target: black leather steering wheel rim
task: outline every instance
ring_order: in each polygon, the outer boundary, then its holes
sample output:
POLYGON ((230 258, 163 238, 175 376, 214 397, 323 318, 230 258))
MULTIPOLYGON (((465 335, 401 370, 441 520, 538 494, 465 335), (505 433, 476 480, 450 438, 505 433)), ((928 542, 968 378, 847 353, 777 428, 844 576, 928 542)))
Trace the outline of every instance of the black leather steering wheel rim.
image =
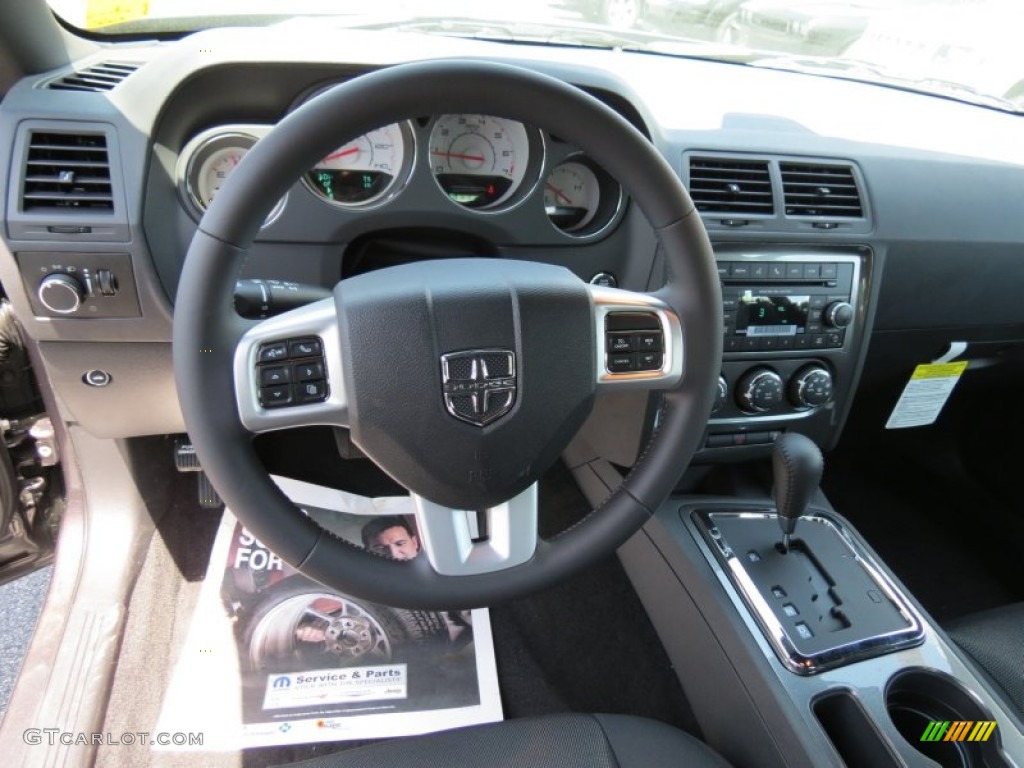
POLYGON ((711 246, 697 212, 673 169, 642 134, 602 102, 556 79, 510 65, 464 60, 445 60, 396 66, 361 76, 327 91, 290 114, 251 150, 219 192, 194 237, 181 274, 174 315, 173 356, 179 399, 187 428, 205 471, 231 510, 255 536, 303 574, 345 593, 396 606, 439 609, 483 606, 548 586, 611 553, 637 530, 666 499, 697 448, 714 399, 721 358, 721 292, 711 246), (539 540, 533 558, 523 565, 490 573, 460 577, 439 575, 424 558, 398 563, 374 555, 331 534, 297 510, 272 481, 253 450, 251 434, 242 426, 236 407, 232 359, 236 343, 251 324, 234 314, 232 297, 237 274, 264 218, 300 175, 347 138, 414 116, 445 113, 489 114, 537 125, 576 145, 616 177, 653 226, 667 264, 670 281, 658 294, 680 317, 685 355, 680 386, 666 392, 658 429, 623 485, 581 522, 548 541, 539 540))

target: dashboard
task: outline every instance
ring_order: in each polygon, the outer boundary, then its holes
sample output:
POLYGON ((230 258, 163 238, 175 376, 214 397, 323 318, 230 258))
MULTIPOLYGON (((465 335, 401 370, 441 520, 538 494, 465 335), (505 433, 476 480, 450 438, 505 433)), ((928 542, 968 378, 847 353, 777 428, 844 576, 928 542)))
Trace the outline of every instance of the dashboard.
MULTIPOLYGON (((898 386, 915 364, 936 358, 952 340, 965 340, 987 350, 1024 341, 1024 317, 1008 275, 1024 275, 1024 229, 1019 209, 1024 162, 1021 117, 953 101, 860 83, 682 57, 285 25, 279 28, 210 30, 175 42, 128 43, 99 51, 70 68, 25 79, 0 102, 0 143, 13 160, 0 171, 5 200, 0 276, 69 416, 100 436, 123 436, 183 432, 171 370, 171 323, 180 267, 203 212, 244 155, 275 123, 335 83, 402 61, 452 56, 506 61, 573 83, 613 108, 652 142, 689 187, 716 249, 725 302, 725 350, 716 405, 699 460, 729 460, 761 454, 778 430, 799 429, 828 447, 837 441, 859 388, 898 386), (116 72, 113 84, 85 90, 63 87, 97 69, 116 72)), ((408 261, 473 256, 526 259, 565 266, 587 281, 637 290, 655 290, 666 278, 656 235, 616 180, 596 160, 543 129, 494 115, 416 115, 357 137, 338 136, 338 147, 303 175, 266 218, 240 277, 330 289, 339 279, 408 261)), ((595 417, 614 425, 619 408, 637 415, 632 429, 591 431, 599 452, 627 465, 650 421, 641 396, 599 406, 595 417)), ((637 353, 626 343, 607 362, 628 369, 637 353)))

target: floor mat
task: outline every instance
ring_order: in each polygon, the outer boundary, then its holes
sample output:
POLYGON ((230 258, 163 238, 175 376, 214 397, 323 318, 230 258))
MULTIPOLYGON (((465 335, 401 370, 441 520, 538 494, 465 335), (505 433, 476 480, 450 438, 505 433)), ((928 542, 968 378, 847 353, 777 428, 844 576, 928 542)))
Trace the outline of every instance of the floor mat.
POLYGON ((977 480, 959 458, 958 450, 939 433, 900 435, 869 444, 848 444, 828 457, 823 485, 826 495, 840 513, 849 518, 887 564, 940 624, 967 614, 1024 599, 1024 573, 1019 566, 1020 546, 1019 513, 1009 508, 1006 501, 977 480))

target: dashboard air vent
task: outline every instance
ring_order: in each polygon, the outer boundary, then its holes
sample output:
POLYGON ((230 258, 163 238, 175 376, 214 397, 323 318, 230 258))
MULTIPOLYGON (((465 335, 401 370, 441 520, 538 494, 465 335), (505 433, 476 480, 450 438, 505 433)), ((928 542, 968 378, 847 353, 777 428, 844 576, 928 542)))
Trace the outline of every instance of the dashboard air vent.
POLYGON ((50 82, 46 88, 57 90, 65 90, 99 92, 112 90, 131 74, 139 68, 139 64, 127 62, 105 62, 81 69, 50 82))
POLYGON ((22 211, 56 210, 114 210, 106 136, 102 134, 70 134, 46 132, 31 132, 23 184, 22 211))
POLYGON ((690 192, 697 209, 702 213, 754 214, 771 215, 774 211, 771 180, 767 161, 690 156, 690 192))
POLYGON ((779 164, 784 194, 785 212, 787 216, 822 216, 840 218, 862 218, 863 212, 860 196, 851 166, 841 165, 809 164, 783 162, 779 164))

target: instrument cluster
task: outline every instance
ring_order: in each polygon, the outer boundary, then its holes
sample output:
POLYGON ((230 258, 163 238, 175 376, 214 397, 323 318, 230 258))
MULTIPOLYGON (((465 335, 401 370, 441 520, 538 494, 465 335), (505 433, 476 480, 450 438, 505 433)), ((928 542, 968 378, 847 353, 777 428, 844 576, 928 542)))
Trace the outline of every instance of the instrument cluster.
MULTIPOLYGON (((404 193, 415 176, 430 175, 439 205, 453 205, 477 215, 499 214, 529 202, 541 206, 554 231, 571 238, 589 238, 608 232, 620 219, 625 206, 623 190, 613 178, 586 155, 531 126, 510 119, 481 114, 446 114, 384 126, 343 143, 304 174, 300 187, 329 208, 355 211, 385 206, 404 193)), ((261 137, 271 131, 271 125, 225 125, 209 129, 193 137, 180 152, 177 173, 180 196, 196 219, 200 218, 232 172, 261 137)), ((287 200, 283 198, 267 218, 267 224, 281 214, 287 200)))

